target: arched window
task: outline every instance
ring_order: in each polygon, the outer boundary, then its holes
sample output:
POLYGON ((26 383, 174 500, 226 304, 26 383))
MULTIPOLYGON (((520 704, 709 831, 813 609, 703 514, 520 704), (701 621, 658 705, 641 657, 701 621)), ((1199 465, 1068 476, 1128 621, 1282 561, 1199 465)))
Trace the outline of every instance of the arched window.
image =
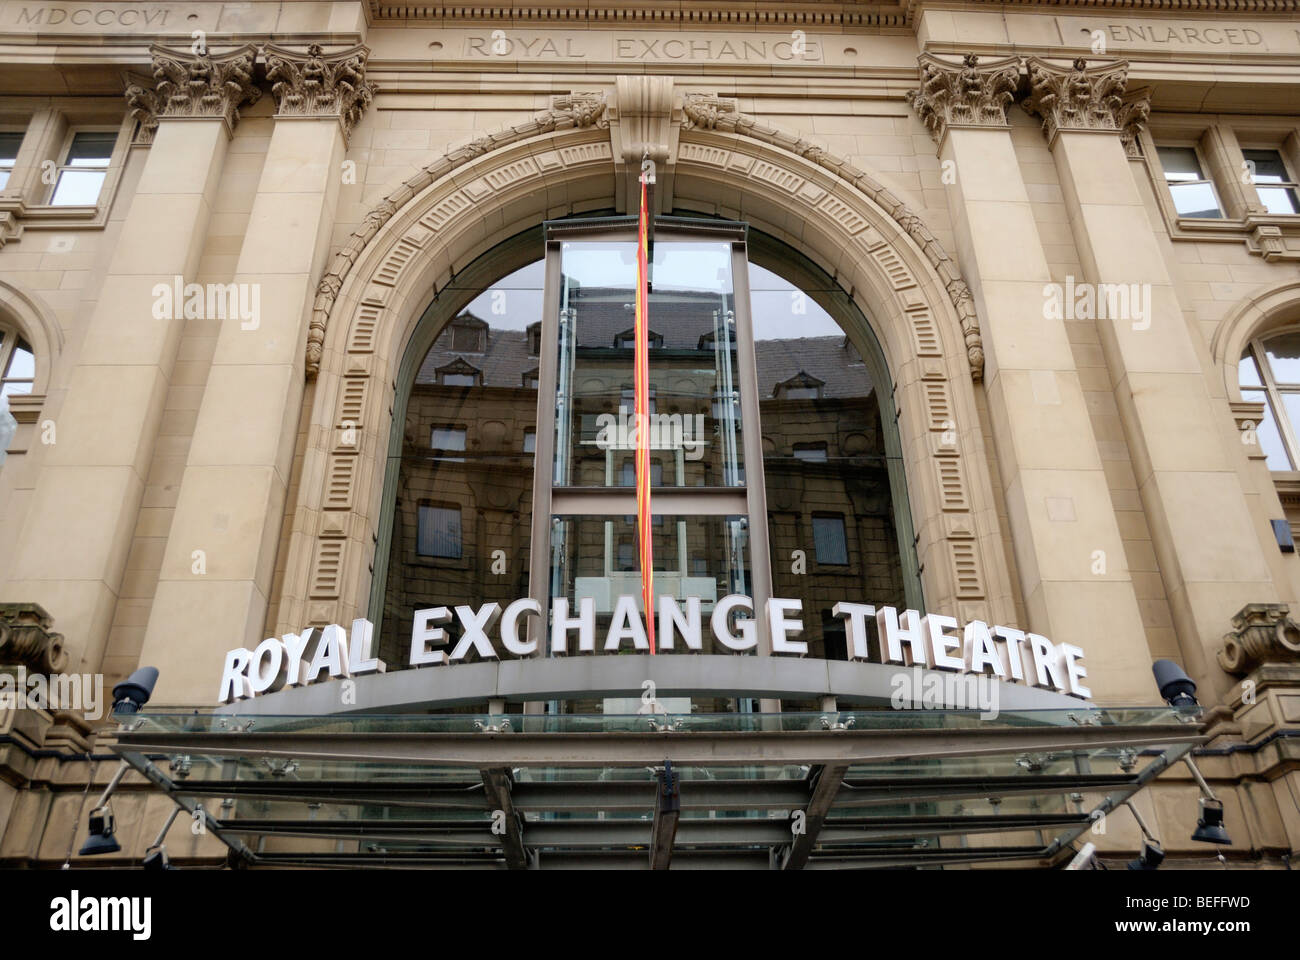
POLYGON ((30 345, 14 329, 0 326, 0 395, 9 396, 32 393, 36 374, 35 354, 30 345))
MULTIPOLYGON (((726 596, 752 598, 752 610, 733 604, 726 627, 741 638, 765 632, 756 622, 766 598, 799 598, 809 658, 846 659, 845 623, 832 610, 841 601, 923 608, 887 372, 873 335, 848 296, 795 252, 766 239, 761 264, 748 260, 748 232, 742 224, 664 219, 656 228, 650 301, 649 438, 655 597, 697 602, 703 625, 696 650, 677 637, 674 654, 753 655, 758 649, 720 642, 710 621, 726 596)), ((406 667, 416 611, 533 600, 544 613, 518 623, 552 656, 552 621, 562 601, 570 621, 587 605, 594 609, 594 649, 584 649, 576 627, 565 651, 609 655, 633 651, 633 641, 608 645, 621 597, 641 596, 636 514, 631 323, 635 276, 635 226, 618 219, 548 224, 542 259, 489 284, 455 293, 441 315, 432 306, 411 343, 394 415, 404 432, 389 464, 396 477, 376 569, 376 598, 382 597, 381 654, 393 670, 406 667)), ((475 640, 448 614, 431 648, 455 663, 481 659, 475 640)), ((552 713, 636 713, 638 702, 594 695, 551 704, 552 713)), ((732 693, 664 703, 673 712, 745 711, 757 705, 732 693)), ((790 703, 788 709, 820 709, 820 704, 790 703)))
POLYGON ((1293 328, 1250 341, 1242 355, 1239 365, 1239 383, 1243 400, 1264 403, 1263 416, 1255 431, 1270 471, 1294 471, 1300 468, 1300 374, 1300 329, 1293 328))

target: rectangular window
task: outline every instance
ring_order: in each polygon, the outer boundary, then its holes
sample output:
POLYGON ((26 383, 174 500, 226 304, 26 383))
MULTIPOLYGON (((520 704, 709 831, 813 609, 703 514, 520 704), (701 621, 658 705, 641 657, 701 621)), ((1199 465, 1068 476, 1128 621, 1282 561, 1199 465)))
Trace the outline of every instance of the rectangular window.
POLYGON ((23 137, 23 133, 17 132, 2 132, 0 136, 0 190, 6 186, 12 172, 23 137))
POLYGON ((533 454, 536 450, 536 433, 535 429, 528 429, 524 431, 523 446, 523 452, 533 454))
POLYGON ((482 337, 483 332, 479 327, 468 325, 459 325, 452 328, 452 350, 458 352, 483 352, 482 337))
POLYGON ((1287 169, 1281 153, 1276 150, 1244 149, 1243 156, 1260 200, 1271 214, 1287 215, 1300 213, 1300 197, 1297 193, 1297 183, 1287 169))
POLYGON ((811 443, 795 444, 793 448, 793 455, 795 459, 806 462, 825 463, 828 459, 827 445, 824 441, 819 443, 811 443))
POLYGON ((1199 218, 1222 218, 1222 212, 1211 181, 1203 173, 1195 148, 1176 146, 1158 146, 1157 151, 1177 213, 1180 217, 1199 218))
POLYGON ((417 551, 420 556, 451 559, 460 559, 462 555, 461 509, 419 504, 417 543, 417 551))
POLYGON ((829 515, 825 516, 814 516, 812 520, 816 558, 818 563, 833 565, 848 565, 848 558, 845 526, 842 515, 829 515))
POLYGON ((63 164, 59 169, 50 204, 58 206, 92 206, 96 203, 105 178, 117 137, 115 132, 80 132, 74 134, 63 164))
POLYGON ((466 447, 466 429, 448 426, 436 426, 432 428, 430 446, 436 450, 447 450, 464 451, 466 447))

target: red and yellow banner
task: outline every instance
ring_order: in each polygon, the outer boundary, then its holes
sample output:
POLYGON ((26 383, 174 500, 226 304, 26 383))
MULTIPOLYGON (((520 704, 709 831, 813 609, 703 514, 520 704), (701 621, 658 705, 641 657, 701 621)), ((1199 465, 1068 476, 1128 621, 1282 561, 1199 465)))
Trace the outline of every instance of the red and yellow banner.
POLYGON ((646 174, 641 174, 637 261, 637 284, 635 298, 635 314, 634 399, 636 423, 636 485, 639 552, 643 602, 650 654, 656 653, 653 578, 653 544, 652 540, 648 360, 648 214, 646 174))

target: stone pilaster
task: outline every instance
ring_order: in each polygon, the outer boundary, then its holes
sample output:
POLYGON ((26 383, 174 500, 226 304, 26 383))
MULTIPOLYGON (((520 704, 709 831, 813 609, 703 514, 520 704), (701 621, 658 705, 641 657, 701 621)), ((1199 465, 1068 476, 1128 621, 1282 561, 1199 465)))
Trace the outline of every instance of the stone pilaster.
POLYGON ((3 598, 38 603, 56 617, 67 638, 69 669, 80 672, 100 669, 184 323, 181 307, 158 311, 156 289, 172 289, 175 276, 191 277, 197 268, 212 204, 238 107, 259 95, 250 81, 255 50, 250 44, 226 54, 198 56, 154 46, 153 72, 158 84, 151 98, 135 93, 133 107, 150 99, 160 122, 104 276, 57 421, 57 439, 45 457, 20 536, 13 546, 15 578, 3 584, 3 598))
MULTIPOLYGON (((316 283, 324 268, 341 182, 345 140, 371 100, 374 87, 365 79, 365 47, 325 56, 315 44, 304 54, 273 45, 267 48, 268 72, 277 106, 276 119, 234 276, 241 302, 259 305, 254 316, 226 315, 221 325, 162 562, 158 588, 145 634, 142 661, 160 668, 156 701, 200 703, 212 700, 226 650, 257 644, 263 636, 305 386, 305 354, 316 283), (196 574, 191 557, 200 549, 206 561, 203 571, 196 574), (176 644, 175 623, 188 623, 184 644, 176 644)), ((358 426, 359 443, 375 442, 358 426)))
POLYGON ((952 180, 947 189, 962 268, 981 319, 985 388, 1028 623, 1020 626, 1085 649, 1088 683, 1099 702, 1145 702, 1157 696, 1149 672, 1150 655, 1111 497, 1063 317, 1047 309, 1045 288, 1053 281, 1016 155, 1005 111, 1019 75, 1013 58, 983 66, 972 56, 957 64, 924 55, 920 59, 922 86, 908 98, 933 135, 952 180))
POLYGON ((1068 67, 1029 57, 1027 64, 1033 92, 1025 108, 1040 117, 1055 161, 1085 281, 1095 291, 1097 328, 1186 669, 1202 688, 1202 703, 1220 702, 1231 684, 1213 656, 1230 618, 1246 604, 1281 602, 1278 585, 1290 582, 1283 561, 1266 526, 1254 519, 1239 473, 1246 466, 1226 398, 1211 391, 1204 372, 1211 369, 1203 337, 1189 326, 1128 158, 1123 132, 1143 115, 1144 107, 1125 104, 1127 65, 1121 61, 1089 66, 1080 59, 1068 67))

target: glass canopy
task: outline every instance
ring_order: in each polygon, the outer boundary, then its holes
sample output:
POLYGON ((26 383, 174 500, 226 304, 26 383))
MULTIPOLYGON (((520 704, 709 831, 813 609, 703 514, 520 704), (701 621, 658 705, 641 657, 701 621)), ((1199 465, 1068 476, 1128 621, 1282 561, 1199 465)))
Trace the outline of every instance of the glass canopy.
POLYGON ((124 715, 115 750, 228 845, 231 857, 251 865, 528 868, 620 866, 663 868, 917 867, 997 861, 1058 865, 1101 814, 1113 809, 1204 739, 1199 713, 1163 708, 1101 709, 1081 705, 1080 709, 1007 712, 991 720, 958 711, 867 711, 846 713, 671 715, 364 715, 320 717, 159 714, 124 715))

